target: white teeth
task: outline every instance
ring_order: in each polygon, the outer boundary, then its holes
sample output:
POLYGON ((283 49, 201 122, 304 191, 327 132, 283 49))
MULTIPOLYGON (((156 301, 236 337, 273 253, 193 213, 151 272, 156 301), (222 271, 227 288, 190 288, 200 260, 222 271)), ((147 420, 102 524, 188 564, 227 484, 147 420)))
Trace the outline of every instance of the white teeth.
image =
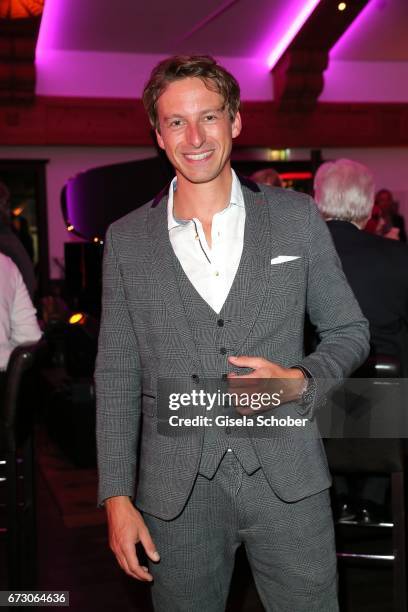
POLYGON ((211 155, 211 152, 204 152, 206 153, 196 154, 185 154, 185 156, 189 159, 196 161, 205 159, 211 155))

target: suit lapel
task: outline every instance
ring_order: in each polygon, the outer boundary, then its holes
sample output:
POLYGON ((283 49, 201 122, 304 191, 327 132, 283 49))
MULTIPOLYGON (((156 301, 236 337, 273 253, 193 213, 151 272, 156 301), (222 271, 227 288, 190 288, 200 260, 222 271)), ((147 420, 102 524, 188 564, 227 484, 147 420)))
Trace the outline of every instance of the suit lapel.
POLYGON ((238 285, 234 289, 234 294, 239 296, 243 303, 241 322, 243 332, 240 337, 238 349, 244 343, 252 328, 259 314, 270 279, 270 261, 271 243, 269 213, 264 194, 260 191, 254 191, 242 183, 246 212, 244 246, 240 264, 235 281, 238 285))
MULTIPOLYGON (((246 210, 244 245, 240 263, 229 298, 241 300, 241 330, 236 348, 237 353, 250 333, 256 321, 263 303, 268 285, 271 281, 271 253, 274 242, 271 228, 269 208, 274 204, 267 201, 262 191, 256 191, 242 181, 242 186, 246 210)), ((174 253, 171 246, 167 229, 167 205, 168 197, 167 192, 149 209, 148 222, 148 232, 150 236, 151 258, 151 272, 159 284, 169 317, 177 328, 188 351, 195 359, 199 358, 195 342, 186 315, 180 293, 174 265, 174 253)))
POLYGON ((150 208, 147 222, 148 226, 148 232, 150 236, 151 260, 151 271, 152 277, 156 279, 160 287, 161 296, 166 305, 169 318, 177 328, 189 354, 197 360, 198 356, 197 350, 180 295, 179 288, 174 266, 174 260, 175 256, 170 243, 167 226, 167 206, 168 196, 167 193, 161 199, 150 208))

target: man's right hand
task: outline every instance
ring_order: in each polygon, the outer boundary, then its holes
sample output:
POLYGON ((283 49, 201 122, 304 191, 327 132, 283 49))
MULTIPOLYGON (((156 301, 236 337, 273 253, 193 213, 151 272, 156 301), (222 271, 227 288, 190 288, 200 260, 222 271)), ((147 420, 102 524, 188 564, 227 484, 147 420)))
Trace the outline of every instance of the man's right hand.
POLYGON ((148 568, 140 565, 136 552, 136 544, 140 542, 149 558, 154 562, 158 562, 160 558, 152 539, 140 512, 134 507, 129 497, 125 496, 117 496, 106 499, 105 504, 107 515, 109 534, 109 544, 119 564, 126 573, 134 578, 143 581, 153 581, 153 576, 148 572, 148 568))

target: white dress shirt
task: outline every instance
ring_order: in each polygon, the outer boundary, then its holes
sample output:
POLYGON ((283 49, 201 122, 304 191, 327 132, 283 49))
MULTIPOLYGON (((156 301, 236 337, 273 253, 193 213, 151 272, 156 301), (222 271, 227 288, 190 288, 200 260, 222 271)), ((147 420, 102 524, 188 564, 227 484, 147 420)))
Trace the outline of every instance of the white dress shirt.
POLYGON ((30 298, 28 292, 18 268, 10 258, 0 253, 0 371, 6 369, 11 352, 18 345, 25 342, 35 342, 39 340, 42 335, 35 314, 35 310, 30 298))
POLYGON ((242 253, 243 247, 245 220, 245 205, 240 182, 232 169, 232 186, 229 204, 224 209, 213 216, 211 232, 211 249, 208 245, 201 222, 196 218, 189 220, 175 219, 173 212, 173 194, 177 187, 177 181, 176 176, 170 184, 168 203, 168 222, 169 238, 173 249, 184 271, 196 290, 215 312, 219 313, 228 295, 237 272, 242 253))

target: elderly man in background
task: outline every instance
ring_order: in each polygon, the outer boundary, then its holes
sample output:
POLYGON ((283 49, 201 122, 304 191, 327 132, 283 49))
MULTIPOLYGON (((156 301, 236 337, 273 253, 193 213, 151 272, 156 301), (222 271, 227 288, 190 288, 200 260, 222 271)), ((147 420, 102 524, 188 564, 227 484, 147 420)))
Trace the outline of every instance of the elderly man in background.
MULTIPOLYGON (((375 184, 371 171, 362 164, 346 159, 324 163, 317 171, 314 183, 315 199, 322 214, 326 220, 348 281, 370 326, 371 338, 371 355, 390 355, 400 360, 402 377, 408 375, 408 248, 402 243, 362 231, 371 215, 374 203, 375 184)), ((386 487, 388 483, 386 478, 374 477, 358 483, 359 492, 350 498, 350 493, 343 480, 336 478, 334 488, 338 495, 340 518, 346 519, 355 516, 366 523, 375 518, 383 518, 386 487)))

